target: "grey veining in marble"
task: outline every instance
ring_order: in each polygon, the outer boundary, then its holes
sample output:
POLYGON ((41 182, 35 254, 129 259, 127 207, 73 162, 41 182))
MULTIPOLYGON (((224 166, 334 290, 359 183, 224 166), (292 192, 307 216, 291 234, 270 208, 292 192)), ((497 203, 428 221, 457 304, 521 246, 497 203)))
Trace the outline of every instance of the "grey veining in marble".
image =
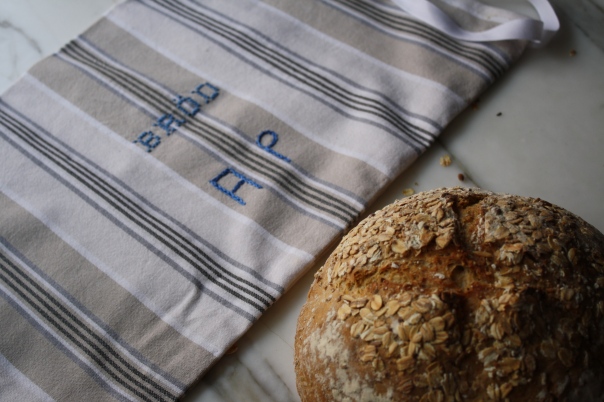
POLYGON ((18 79, 21 73, 29 66, 39 59, 43 54, 40 44, 25 31, 18 26, 13 25, 13 22, 9 19, 0 19, 0 53, 3 57, 0 57, 0 88, 6 88, 10 84, 18 79))
POLYGON ((552 0, 552 4, 565 13, 575 25, 581 29, 600 49, 604 50, 604 0, 552 0))
POLYGON ((58 50, 69 41, 85 30, 113 6, 117 4, 123 0, 23 0, 0 0, 0 94, 21 77, 34 63, 58 50))
POLYGON ((229 402, 245 401, 254 402, 263 402, 272 400, 286 402, 300 401, 294 390, 290 390, 280 377, 279 372, 272 366, 270 361, 261 355, 257 355, 257 359, 247 366, 238 355, 224 357, 213 370, 206 375, 198 386, 192 390, 189 397, 202 401, 208 401, 213 400, 229 402))

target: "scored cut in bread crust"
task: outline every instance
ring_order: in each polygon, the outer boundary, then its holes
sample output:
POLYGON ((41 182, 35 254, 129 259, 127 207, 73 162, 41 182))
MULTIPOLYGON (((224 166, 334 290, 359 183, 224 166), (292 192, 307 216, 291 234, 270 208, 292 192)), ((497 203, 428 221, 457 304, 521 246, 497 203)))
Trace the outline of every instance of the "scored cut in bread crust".
POLYGON ((546 201, 473 189, 452 188, 433 190, 402 199, 369 216, 348 233, 317 273, 299 317, 295 342, 295 366, 298 390, 303 402, 340 401, 505 401, 602 400, 604 385, 604 236, 592 226, 569 212, 546 201))

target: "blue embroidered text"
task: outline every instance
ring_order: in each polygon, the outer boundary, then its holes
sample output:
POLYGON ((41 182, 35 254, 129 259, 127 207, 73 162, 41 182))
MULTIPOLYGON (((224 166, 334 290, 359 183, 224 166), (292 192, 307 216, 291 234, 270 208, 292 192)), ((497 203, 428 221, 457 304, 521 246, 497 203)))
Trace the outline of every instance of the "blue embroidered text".
MULTIPOLYGON (((246 202, 242 198, 235 194, 239 190, 243 184, 248 184, 258 189, 262 189, 261 185, 232 168, 228 167, 209 182, 217 189, 230 197, 241 205, 246 205, 246 202), (238 180, 230 190, 221 185, 219 181, 229 175, 235 176, 238 180)), ((278 134, 270 130, 265 130, 258 135, 256 139, 256 144, 261 148, 276 157, 289 163, 292 161, 289 158, 279 153, 273 149, 278 140, 278 134), (264 144, 263 139, 266 136, 270 136, 272 141, 267 145, 264 144)))
MULTIPOLYGON (((180 95, 173 101, 176 107, 176 111, 164 114, 157 119, 153 126, 162 130, 166 136, 170 136, 177 128, 182 126, 187 123, 187 117, 193 117, 200 111, 203 104, 207 104, 211 102, 219 95, 220 91, 218 87, 207 82, 197 86, 191 93, 195 96, 193 97, 184 97, 180 95), (176 117, 173 113, 177 113, 181 116, 176 117)), ((147 152, 151 152, 161 144, 162 136, 150 130, 140 134, 134 142, 143 146, 147 152)))

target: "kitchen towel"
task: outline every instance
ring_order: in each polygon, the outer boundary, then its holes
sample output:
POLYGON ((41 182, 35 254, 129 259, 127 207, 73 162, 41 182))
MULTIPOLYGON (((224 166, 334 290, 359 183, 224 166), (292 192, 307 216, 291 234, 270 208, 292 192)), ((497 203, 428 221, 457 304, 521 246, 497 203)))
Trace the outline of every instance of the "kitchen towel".
MULTIPOLYGON (((1 400, 173 400, 181 396, 326 249, 346 231, 378 193, 425 150, 452 119, 510 67, 527 45, 526 39, 478 43, 457 40, 420 21, 389 1, 351 0, 132 0, 122 3, 74 41, 33 68, 0 99, 0 396, 1 400)), ((482 31, 519 18, 517 14, 489 7, 474 8, 469 1, 443 0, 435 4, 465 31, 482 31)))

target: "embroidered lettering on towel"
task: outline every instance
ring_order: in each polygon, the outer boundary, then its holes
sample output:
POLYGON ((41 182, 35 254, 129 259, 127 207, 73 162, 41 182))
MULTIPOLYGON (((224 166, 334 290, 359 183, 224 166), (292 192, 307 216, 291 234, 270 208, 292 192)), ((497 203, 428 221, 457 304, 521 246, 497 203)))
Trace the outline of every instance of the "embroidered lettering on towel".
MULTIPOLYGON (((193 117, 201 110, 202 104, 207 104, 213 101, 219 95, 220 91, 218 87, 207 82, 197 86, 191 93, 195 96, 202 99, 198 100, 189 96, 186 97, 179 95, 173 101, 176 106, 176 111, 170 113, 166 113, 159 117, 153 125, 163 130, 166 136, 169 136, 180 127, 187 123, 187 117, 193 117), (182 115, 178 117, 173 114, 178 112, 182 115)), ((141 133, 134 141, 135 144, 139 144, 146 148, 146 152, 151 152, 161 144, 162 137, 151 130, 141 133)))
POLYGON ((265 130, 257 136, 256 143, 259 147, 265 150, 271 154, 289 163, 291 160, 287 157, 277 152, 273 149, 274 145, 278 142, 278 134, 273 131, 269 130, 265 130), (263 144, 262 140, 266 135, 270 135, 272 138, 270 144, 266 145, 263 144))
POLYGON ((175 101, 178 109, 186 115, 192 117, 196 115, 199 111, 201 106, 198 102, 193 99, 189 97, 183 97, 179 95, 175 101))
POLYGON ((229 167, 224 170, 220 174, 210 181, 211 184, 220 191, 229 196, 240 204, 242 205, 246 205, 246 202, 240 197, 234 194, 239 190, 243 184, 248 184, 258 189, 262 189, 262 186, 240 173, 233 169, 229 167), (238 180, 231 190, 228 189, 219 184, 220 180, 229 175, 230 174, 234 175, 238 180))
MULTIPOLYGON (((213 186, 242 205, 246 205, 246 202, 240 197, 235 194, 235 193, 242 185, 247 183, 258 189, 262 189, 262 186, 232 168, 228 167, 212 180, 209 181, 213 186), (239 180, 230 191, 218 183, 221 179, 229 174, 233 174, 239 180)), ((289 158, 277 152, 273 148, 278 141, 278 134, 271 130, 265 130, 258 135, 256 139, 256 143, 259 147, 273 155, 289 163, 292 161, 289 158), (271 141, 268 145, 264 145, 263 138, 268 135, 271 135, 271 141)))
POLYGON ((139 135, 135 143, 139 143, 146 147, 148 152, 150 152, 158 146, 161 142, 161 137, 157 135, 150 131, 146 131, 139 135))
POLYGON ((204 99, 206 104, 207 104, 213 101, 219 94, 219 88, 211 84, 206 82, 207 83, 201 84, 192 92, 192 93, 196 94, 200 96, 204 99), (208 87, 211 92, 208 94, 201 90, 208 87))
POLYGON ((183 119, 177 119, 171 114, 166 114, 158 118, 154 126, 158 127, 164 130, 168 136, 177 129, 174 127, 172 127, 172 123, 179 127, 187 121, 183 119))

